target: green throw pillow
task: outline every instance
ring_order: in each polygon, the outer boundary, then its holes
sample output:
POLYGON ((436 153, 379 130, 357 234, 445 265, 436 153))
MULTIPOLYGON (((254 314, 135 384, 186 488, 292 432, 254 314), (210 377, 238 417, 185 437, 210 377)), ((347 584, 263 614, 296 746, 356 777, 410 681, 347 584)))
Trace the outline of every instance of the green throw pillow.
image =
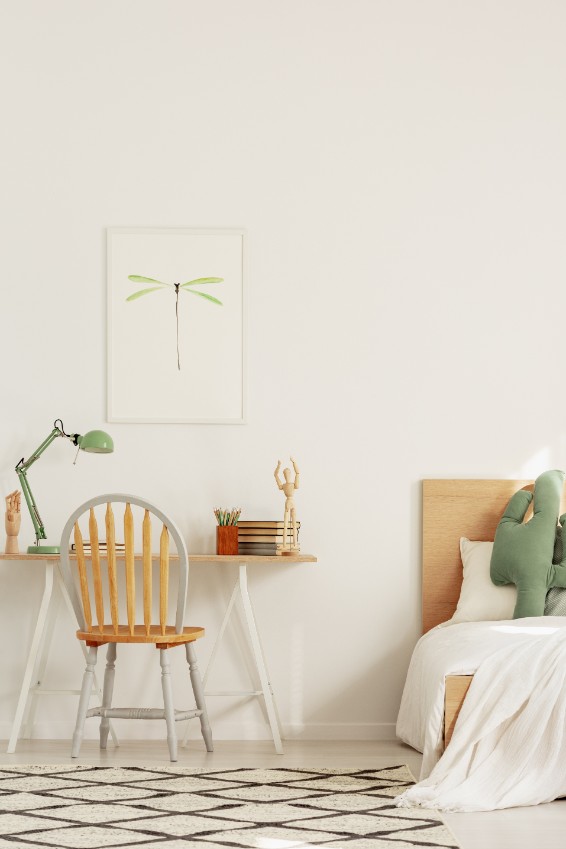
MULTIPOLYGON (((513 618, 543 615, 547 590, 552 587, 566 587, 566 558, 561 545, 556 545, 556 554, 560 556, 560 562, 554 562, 558 517, 565 473, 559 469, 542 473, 535 482, 534 495, 526 490, 521 490, 512 495, 496 531, 490 567, 492 582, 497 585, 516 584, 518 593, 513 618), (522 523, 533 497, 534 503, 533 516, 527 523, 522 523)), ((560 519, 560 527, 564 526, 566 519, 566 513, 560 519)))

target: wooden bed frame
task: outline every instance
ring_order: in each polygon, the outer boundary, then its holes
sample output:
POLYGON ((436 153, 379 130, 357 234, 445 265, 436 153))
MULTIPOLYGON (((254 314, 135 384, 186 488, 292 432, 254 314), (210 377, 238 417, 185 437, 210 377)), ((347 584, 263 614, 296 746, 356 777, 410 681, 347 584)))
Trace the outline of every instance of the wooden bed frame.
MULTIPOLYGON (((499 521, 510 497, 517 490, 532 484, 530 480, 424 480, 422 494, 423 516, 423 562, 422 599, 423 633, 451 618, 456 609, 462 582, 462 567, 459 545, 460 536, 475 540, 492 541, 499 521)), ((446 676, 444 736, 446 746, 449 741, 460 709, 473 676, 446 676)), ((563 494, 561 512, 566 512, 566 502, 563 494)))

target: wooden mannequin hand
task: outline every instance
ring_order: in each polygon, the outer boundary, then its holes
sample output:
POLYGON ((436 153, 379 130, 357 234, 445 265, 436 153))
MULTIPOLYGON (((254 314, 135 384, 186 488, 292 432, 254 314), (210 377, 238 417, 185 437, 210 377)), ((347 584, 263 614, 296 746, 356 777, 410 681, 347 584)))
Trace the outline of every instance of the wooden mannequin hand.
POLYGON ((5 521, 5 528, 7 536, 17 536, 20 530, 21 522, 21 513, 6 512, 5 521))
POLYGON ((21 514, 20 510, 21 504, 21 493, 17 490, 8 495, 6 498, 6 508, 5 525, 7 536, 16 536, 20 530, 21 520, 21 514))
POLYGON ((8 513, 20 513, 21 505, 21 494, 18 489, 6 496, 6 509, 8 513))

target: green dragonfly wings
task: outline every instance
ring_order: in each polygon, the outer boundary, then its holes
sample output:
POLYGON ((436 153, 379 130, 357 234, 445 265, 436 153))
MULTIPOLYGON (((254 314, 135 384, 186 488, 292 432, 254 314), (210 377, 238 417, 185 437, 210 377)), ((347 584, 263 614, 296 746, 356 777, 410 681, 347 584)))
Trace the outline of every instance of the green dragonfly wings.
POLYGON ((221 300, 191 287, 224 282, 223 278, 215 277, 205 277, 199 278, 180 284, 174 284, 139 275, 129 275, 128 279, 132 282, 146 284, 151 284, 146 287, 134 293, 125 299, 128 301, 133 301, 147 294, 167 288, 175 289, 175 293, 182 291, 191 294, 196 295, 218 305, 223 305, 221 300))

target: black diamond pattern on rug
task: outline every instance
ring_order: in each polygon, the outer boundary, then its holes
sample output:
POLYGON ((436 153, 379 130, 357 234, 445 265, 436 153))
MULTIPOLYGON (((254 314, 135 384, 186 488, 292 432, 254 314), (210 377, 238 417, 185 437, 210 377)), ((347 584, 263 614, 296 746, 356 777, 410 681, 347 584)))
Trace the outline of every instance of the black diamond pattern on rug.
POLYGON ((186 769, 176 766, 160 768, 21 765, 0 768, 0 849, 19 849, 45 847, 52 849, 179 849, 318 849, 413 849, 418 846, 457 849, 458 844, 436 811, 395 808, 394 798, 414 782, 406 765, 374 769, 186 769))

